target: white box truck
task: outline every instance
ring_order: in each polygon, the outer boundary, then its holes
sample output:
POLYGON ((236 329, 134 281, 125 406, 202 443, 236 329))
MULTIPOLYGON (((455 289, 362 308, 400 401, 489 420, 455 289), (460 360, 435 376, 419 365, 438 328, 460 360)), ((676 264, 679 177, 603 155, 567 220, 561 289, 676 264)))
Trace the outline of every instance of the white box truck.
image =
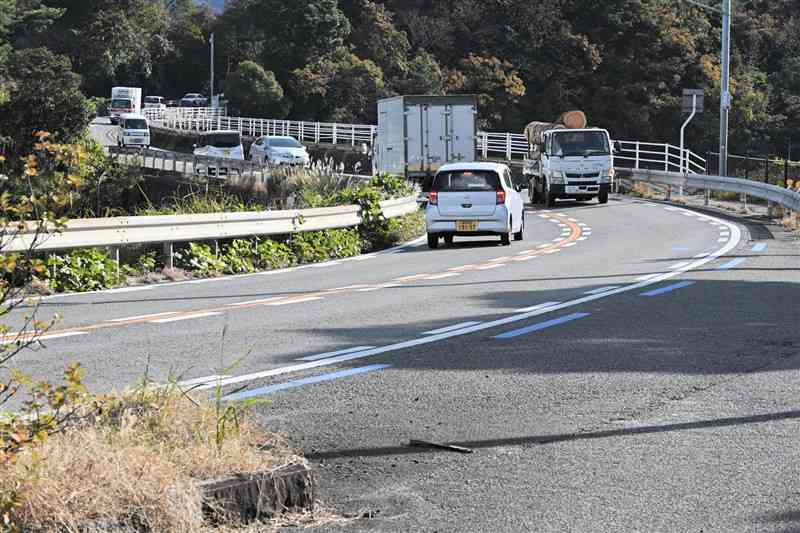
POLYGON ((423 190, 438 169, 448 163, 475 161, 477 98, 473 95, 450 95, 446 96, 399 96, 378 101, 378 125, 372 149, 374 172, 403 176, 423 182, 423 190))
POLYGON ((128 114, 141 114, 142 110, 142 89, 135 87, 113 87, 111 93, 111 100, 109 106, 111 124, 117 124, 121 115, 128 114))

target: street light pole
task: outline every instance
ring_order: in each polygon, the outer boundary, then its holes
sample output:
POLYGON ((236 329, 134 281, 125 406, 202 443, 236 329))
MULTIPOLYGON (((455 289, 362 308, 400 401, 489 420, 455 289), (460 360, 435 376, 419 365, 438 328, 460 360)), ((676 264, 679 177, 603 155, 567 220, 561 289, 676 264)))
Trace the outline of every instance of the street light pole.
POLYGON ((210 40, 210 93, 209 106, 213 108, 214 107, 214 42, 214 33, 211 33, 210 40))
POLYGON ((732 0, 722 0, 722 50, 721 54, 722 70, 720 106, 720 137, 719 160, 719 176, 727 176, 728 150, 728 115, 731 104, 730 85, 730 51, 731 29, 732 0))

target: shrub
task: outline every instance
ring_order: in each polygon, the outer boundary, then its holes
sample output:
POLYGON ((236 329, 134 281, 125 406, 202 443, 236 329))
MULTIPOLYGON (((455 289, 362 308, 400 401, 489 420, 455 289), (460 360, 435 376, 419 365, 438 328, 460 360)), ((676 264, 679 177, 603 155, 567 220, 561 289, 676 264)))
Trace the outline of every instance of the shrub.
POLYGON ((407 179, 400 176, 396 176, 387 174, 382 174, 373 177, 369 184, 383 192, 384 199, 400 198, 414 194, 414 188, 407 179))
POLYGON ((354 256, 360 254, 363 248, 363 242, 357 230, 351 229, 337 229, 293 234, 288 243, 297 258, 298 263, 309 263, 354 256))
POLYGON ((277 269, 284 268, 295 265, 297 260, 290 246, 285 243, 278 242, 273 240, 266 240, 257 243, 256 248, 256 260, 259 268, 272 269, 277 269))
POLYGON ((117 281, 117 264, 104 250, 96 249, 79 249, 64 255, 50 255, 46 261, 47 269, 41 275, 46 279, 53 290, 60 291, 84 292, 109 288, 113 287, 117 281))
POLYGON ((255 260, 255 242, 251 240, 235 239, 227 246, 221 259, 224 264, 224 272, 229 274, 250 273, 256 271, 255 260))
POLYGON ((192 270, 203 276, 210 276, 217 275, 225 271, 225 264, 208 245, 200 243, 190 243, 188 248, 179 251, 174 254, 174 258, 176 265, 187 270, 192 270))

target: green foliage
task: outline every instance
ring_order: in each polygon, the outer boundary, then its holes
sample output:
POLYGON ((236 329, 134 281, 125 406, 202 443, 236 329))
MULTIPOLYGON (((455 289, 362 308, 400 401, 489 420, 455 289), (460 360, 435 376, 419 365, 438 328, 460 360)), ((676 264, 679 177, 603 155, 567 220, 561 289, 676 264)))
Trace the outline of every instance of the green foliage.
POLYGON ((77 140, 90 122, 90 105, 79 89, 80 77, 73 73, 68 59, 54 54, 45 48, 36 48, 14 52, 9 59, 8 74, 13 81, 8 91, 8 101, 0 106, 0 132, 4 135, 11 137, 17 154, 28 153, 33 147, 33 134, 38 131, 47 131, 55 135, 62 143, 77 140))
POLYGON ((350 31, 350 23, 339 8, 337 0, 296 0, 289 2, 282 0, 237 0, 229 3, 217 26, 218 33, 224 36, 220 46, 222 53, 228 56, 232 64, 236 65, 247 59, 256 59, 265 69, 275 72, 282 84, 291 71, 342 47, 350 31))
POLYGON ((174 259, 176 266, 192 271, 202 276, 213 276, 218 275, 225 271, 226 267, 225 263, 215 252, 209 245, 201 243, 190 243, 188 248, 175 252, 174 259))
POLYGON ((277 269, 290 267, 295 265, 297 260, 290 246, 285 243, 272 240, 264 240, 262 241, 257 241, 256 247, 255 260, 258 267, 264 269, 277 269))
POLYGON ((366 251, 370 251, 382 249, 408 242, 424 234, 426 229, 426 225, 425 216, 423 211, 418 211, 408 215, 396 218, 388 219, 382 224, 376 226, 371 232, 368 243, 369 247, 366 251))
POLYGON ((372 61, 363 59, 343 49, 327 55, 293 72, 292 88, 295 94, 297 111, 308 116, 323 116, 332 121, 350 123, 377 122, 376 103, 379 98, 388 95, 382 70, 372 61))
POLYGON ((252 61, 243 61, 238 67, 227 79, 225 87, 225 94, 231 105, 235 109, 243 116, 283 118, 287 110, 284 100, 284 92, 272 71, 266 71, 258 64, 252 61))
POLYGON ((395 176, 388 174, 380 174, 372 178, 370 182, 371 186, 378 189, 382 192, 384 199, 400 198, 409 196, 414 194, 414 189, 410 182, 401 176, 395 176))
POLYGON ((137 209, 136 214, 142 216, 185 214, 196 214, 226 212, 264 211, 269 209, 266 205, 253 201, 244 201, 236 195, 223 192, 209 192, 200 194, 192 194, 185 197, 171 198, 166 201, 162 205, 156 206, 151 205, 137 209))
POLYGON ((117 284, 117 264, 105 251, 97 249, 81 249, 62 255, 49 255, 46 261, 47 268, 42 277, 47 281, 52 289, 61 292, 85 292, 110 288, 117 284))
POLYGON ((228 274, 250 273, 256 271, 255 258, 255 242, 251 240, 237 239, 231 242, 225 249, 221 258, 225 266, 224 272, 228 274))
POLYGON ((121 265, 121 272, 126 276, 140 276, 155 272, 158 266, 157 255, 157 251, 150 251, 140 255, 132 262, 121 265))
POLYGON ((299 264, 325 261, 329 260, 355 256, 361 253, 363 245, 359 232, 353 229, 336 229, 320 231, 297 233, 292 235, 288 242, 299 264))

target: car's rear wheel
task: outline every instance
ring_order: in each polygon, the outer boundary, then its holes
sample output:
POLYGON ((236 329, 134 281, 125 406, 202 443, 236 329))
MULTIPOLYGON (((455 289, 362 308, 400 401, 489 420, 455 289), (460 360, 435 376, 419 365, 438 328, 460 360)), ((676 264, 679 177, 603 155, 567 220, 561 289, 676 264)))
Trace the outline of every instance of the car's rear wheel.
POLYGON ((444 242, 449 245, 453 244, 454 239, 453 235, 447 235, 445 236, 444 237, 444 242))
POLYGON ((503 246, 507 246, 511 244, 511 240, 513 227, 513 219, 509 219, 509 231, 502 234, 501 235, 501 243, 503 246))
POLYGON ((535 204, 534 205, 539 203, 539 196, 538 194, 534 183, 531 183, 530 190, 529 188, 530 194, 530 200, 531 204, 535 204))
POLYGON ((430 249, 434 249, 438 248, 439 240, 439 238, 437 234, 433 234, 429 233, 427 235, 427 242, 428 246, 430 249))
POLYGON ((608 201, 608 192, 601 192, 598 197, 598 200, 600 204, 606 204, 608 201))
POLYGON ((523 219, 522 223, 518 232, 514 233, 514 240, 519 241, 523 240, 524 236, 524 216, 523 219))

